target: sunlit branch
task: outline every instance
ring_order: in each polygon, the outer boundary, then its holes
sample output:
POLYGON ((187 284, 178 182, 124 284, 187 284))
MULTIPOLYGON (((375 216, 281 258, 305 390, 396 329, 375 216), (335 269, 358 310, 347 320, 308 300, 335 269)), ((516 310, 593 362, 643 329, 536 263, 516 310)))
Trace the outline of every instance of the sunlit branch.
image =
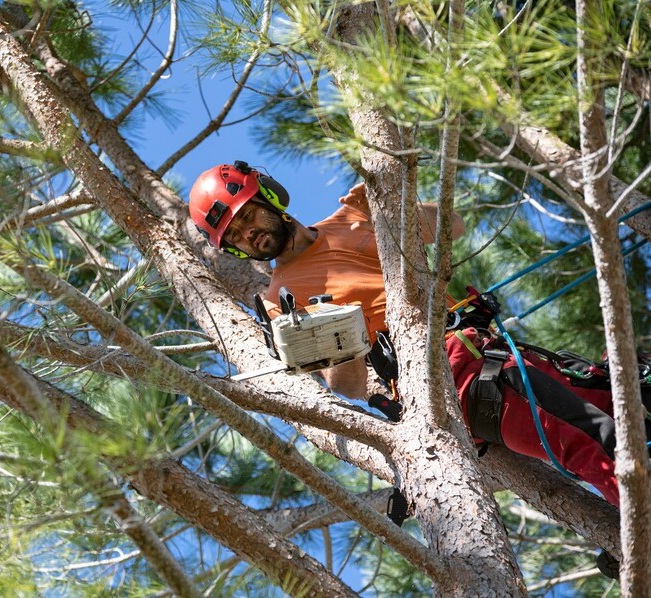
MULTIPOLYGON (((156 171, 160 177, 182 158, 195 148, 214 132, 218 130, 227 117, 244 88, 247 81, 258 61, 264 52, 265 44, 260 44, 255 49, 247 61, 234 90, 232 92, 222 107, 221 112, 215 117, 210 122, 203 130, 196 135, 187 143, 175 152, 160 165, 156 171)), ((264 5, 260 36, 261 40, 266 37, 271 21, 272 8, 273 2, 270 0, 265 0, 264 5)))
POLYGON ((31 158, 37 161, 52 164, 61 165, 62 162, 59 154, 43 143, 39 143, 17 139, 13 139, 0 137, 0 153, 21 157, 31 158))
POLYGON ((573 572, 527 586, 528 591, 532 592, 544 589, 548 589, 561 584, 597 576, 602 574, 597 567, 573 572))
POLYGON ((606 212, 607 217, 612 217, 620 208, 623 203, 634 193, 638 186, 644 182, 651 174, 651 162, 645 168, 625 190, 621 193, 607 213, 606 212))
POLYGON ((131 268, 114 284, 109 286, 106 292, 96 300, 97 305, 101 307, 107 307, 117 300, 122 294, 126 292, 133 283, 150 265, 149 260, 142 259, 131 268))
POLYGON ((80 212, 72 212, 71 208, 80 208, 84 211, 92 210, 96 208, 92 198, 83 191, 79 190, 62 196, 52 200, 44 204, 32 207, 25 211, 6 216, 0 223, 0 231, 13 228, 31 225, 36 225, 41 222, 50 223, 65 219, 72 215, 76 215, 80 212))
MULTIPOLYGON (((356 407, 342 402, 325 390, 315 396, 295 396, 290 390, 286 394, 272 394, 258 389, 254 386, 231 381, 201 372, 192 373, 204 383, 225 394, 244 409, 283 418, 293 422, 311 423, 318 419, 320 425, 343 438, 355 430, 355 435, 359 443, 374 443, 386 433, 387 424, 356 407), (365 422, 363 427, 356 425, 361 419, 365 422)), ((124 352, 97 345, 82 345, 55 331, 45 332, 0 320, 0 340, 26 356, 35 356, 47 359, 63 367, 73 367, 76 373, 88 370, 150 384, 177 394, 188 394, 188 388, 175 385, 165 377, 156 377, 152 382, 152 371, 140 360, 124 352)))
POLYGON ((149 80, 120 112, 119 114, 115 116, 114 121, 119 126, 134 109, 147 95, 169 68, 172 63, 175 50, 178 32, 178 9, 176 0, 170 0, 170 24, 167 49, 160 64, 149 80))

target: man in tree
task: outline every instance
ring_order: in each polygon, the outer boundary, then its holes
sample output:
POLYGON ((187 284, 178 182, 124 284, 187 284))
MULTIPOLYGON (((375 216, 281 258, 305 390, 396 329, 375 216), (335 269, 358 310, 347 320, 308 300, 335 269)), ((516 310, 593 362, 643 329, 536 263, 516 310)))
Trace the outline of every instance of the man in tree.
MULTIPOLYGON (((290 200, 287 191, 274 179, 252 169, 244 162, 210 168, 198 178, 190 193, 190 214, 197 227, 213 245, 240 258, 276 261, 266 299, 270 314, 275 315, 282 313, 275 301, 281 287, 290 289, 299 307, 308 305, 309 297, 318 294, 331 294, 335 303, 361 302, 373 348, 370 355, 370 363, 388 384, 397 377, 397 365, 392 368, 389 341, 385 331, 385 290, 364 185, 355 186, 339 201, 344 205, 331 216, 313 226, 305 226, 285 214, 290 200)), ((446 334, 446 348, 468 426, 476 439, 502 444, 519 453, 543 459, 550 458, 599 490, 609 502, 617 506, 619 500, 614 468, 615 431, 610 390, 576 387, 547 360, 532 352, 525 352, 526 367, 518 369, 514 358, 487 328, 496 311, 489 297, 479 296, 471 304, 471 317, 446 334), (528 377, 535 391, 537 406, 532 411, 522 377, 528 377), (535 423, 538 416, 545 438, 539 437, 535 423)), ((321 374, 331 390, 352 398, 366 396, 368 368, 362 357, 325 370, 321 374)), ((436 204, 422 204, 419 211, 424 243, 434 242, 436 204)), ((463 222, 457 215, 453 225, 453 239, 463 234, 463 222)), ((382 409, 394 422, 399 419, 399 408, 382 409)))

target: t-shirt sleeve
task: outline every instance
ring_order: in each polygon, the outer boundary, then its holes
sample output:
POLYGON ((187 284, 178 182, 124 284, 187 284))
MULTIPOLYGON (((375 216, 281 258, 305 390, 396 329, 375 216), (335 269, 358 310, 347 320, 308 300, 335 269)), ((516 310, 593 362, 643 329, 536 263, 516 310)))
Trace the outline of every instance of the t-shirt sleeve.
POLYGON ((276 303, 272 302, 265 298, 264 300, 264 304, 271 319, 273 319, 278 316, 283 314, 280 308, 276 303))

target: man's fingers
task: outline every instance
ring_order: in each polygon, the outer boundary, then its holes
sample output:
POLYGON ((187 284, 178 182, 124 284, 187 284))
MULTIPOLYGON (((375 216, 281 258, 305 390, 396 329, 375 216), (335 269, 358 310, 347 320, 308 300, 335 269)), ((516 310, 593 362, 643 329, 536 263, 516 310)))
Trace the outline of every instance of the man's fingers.
POLYGON ((361 182, 349 189, 348 195, 342 196, 338 202, 350 205, 366 201, 366 192, 365 183, 361 182))

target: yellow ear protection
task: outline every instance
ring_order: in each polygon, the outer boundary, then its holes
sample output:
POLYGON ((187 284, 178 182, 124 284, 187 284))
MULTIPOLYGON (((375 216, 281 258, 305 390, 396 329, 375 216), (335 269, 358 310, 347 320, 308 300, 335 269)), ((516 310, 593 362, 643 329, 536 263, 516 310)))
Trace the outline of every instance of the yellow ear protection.
POLYGON ((227 244, 224 241, 222 244, 221 250, 242 259, 249 259, 251 256, 235 247, 227 244))
POLYGON ((274 207, 281 212, 285 212, 289 204, 290 199, 287 190, 279 183, 269 176, 264 175, 260 175, 258 179, 258 183, 260 190, 260 195, 274 207))
POLYGON ((270 176, 261 173, 251 167, 245 161, 236 160, 233 165, 236 170, 245 175, 248 175, 253 172, 257 176, 257 180, 260 196, 262 197, 280 212, 284 212, 288 207, 290 199, 289 194, 284 187, 270 176))

